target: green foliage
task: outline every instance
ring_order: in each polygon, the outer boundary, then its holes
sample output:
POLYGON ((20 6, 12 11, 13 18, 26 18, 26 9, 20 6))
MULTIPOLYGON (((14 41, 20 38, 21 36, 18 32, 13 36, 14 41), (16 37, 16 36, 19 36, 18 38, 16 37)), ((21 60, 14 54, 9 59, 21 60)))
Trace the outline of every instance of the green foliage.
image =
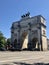
POLYGON ((7 44, 10 45, 11 43, 11 38, 8 38, 7 40, 7 44))
POLYGON ((3 47, 5 47, 6 42, 6 38, 4 37, 2 32, 0 30, 0 48, 3 47))

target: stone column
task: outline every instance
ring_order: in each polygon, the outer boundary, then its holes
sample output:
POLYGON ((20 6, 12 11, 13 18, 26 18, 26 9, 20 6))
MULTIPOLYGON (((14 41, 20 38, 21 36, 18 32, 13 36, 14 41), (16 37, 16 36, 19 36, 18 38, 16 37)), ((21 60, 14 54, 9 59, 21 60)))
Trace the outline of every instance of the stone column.
POLYGON ((28 49, 32 48, 31 47, 31 23, 28 23, 28 49))
POLYGON ((18 38, 17 43, 19 49, 20 47, 20 23, 18 23, 18 38))
POLYGON ((13 44, 14 40, 14 26, 12 26, 11 29, 11 44, 13 44))
POLYGON ((41 31, 40 27, 36 28, 38 29, 38 47, 41 52, 41 31))

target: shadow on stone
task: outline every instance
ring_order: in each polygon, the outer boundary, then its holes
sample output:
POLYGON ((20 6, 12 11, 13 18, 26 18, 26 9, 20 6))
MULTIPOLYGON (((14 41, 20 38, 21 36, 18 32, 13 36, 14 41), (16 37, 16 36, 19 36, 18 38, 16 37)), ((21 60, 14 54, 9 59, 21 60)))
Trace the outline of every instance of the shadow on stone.
POLYGON ((13 62, 14 64, 19 65, 49 65, 49 63, 37 63, 31 64, 19 62, 13 62))
POLYGON ((49 63, 37 63, 31 64, 27 63, 17 62, 13 62, 13 64, 1 64, 4 65, 49 65, 49 63))

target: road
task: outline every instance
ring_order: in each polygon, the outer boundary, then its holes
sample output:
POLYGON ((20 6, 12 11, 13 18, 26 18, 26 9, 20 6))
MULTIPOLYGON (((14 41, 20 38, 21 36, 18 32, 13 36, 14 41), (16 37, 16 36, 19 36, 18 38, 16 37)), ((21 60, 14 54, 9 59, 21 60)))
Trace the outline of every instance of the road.
POLYGON ((27 65, 31 64, 30 65, 37 63, 49 63, 49 51, 18 51, 20 52, 16 51, 13 52, 7 51, 3 52, 0 52, 0 65, 24 65, 29 64, 27 65))

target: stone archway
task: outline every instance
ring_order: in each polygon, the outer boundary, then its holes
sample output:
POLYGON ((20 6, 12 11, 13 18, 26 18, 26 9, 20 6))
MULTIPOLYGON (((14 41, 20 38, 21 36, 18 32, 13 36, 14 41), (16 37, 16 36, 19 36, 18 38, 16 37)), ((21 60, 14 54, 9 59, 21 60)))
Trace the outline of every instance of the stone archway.
POLYGON ((31 44, 31 49, 33 50, 38 49, 38 37, 37 39, 36 37, 32 39, 31 44))
POLYGON ((38 40, 37 38, 33 38, 32 40, 33 48, 37 47, 36 46, 36 44, 38 40))
POLYGON ((28 40, 28 36, 27 32, 23 32, 21 38, 21 43, 22 49, 26 49, 27 48, 28 40))

